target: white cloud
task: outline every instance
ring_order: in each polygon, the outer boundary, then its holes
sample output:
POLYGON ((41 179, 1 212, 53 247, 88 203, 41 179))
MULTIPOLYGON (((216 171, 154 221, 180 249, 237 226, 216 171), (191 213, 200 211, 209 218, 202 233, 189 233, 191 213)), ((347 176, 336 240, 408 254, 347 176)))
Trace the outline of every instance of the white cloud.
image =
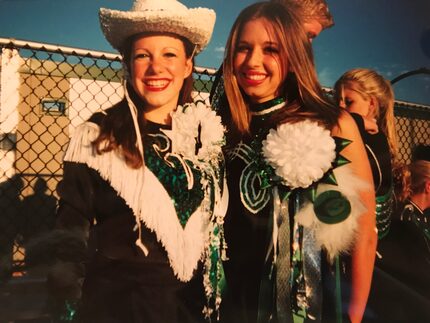
POLYGON ((223 46, 219 46, 214 48, 215 56, 218 59, 222 60, 224 57, 225 47, 223 46))
POLYGON ((332 69, 328 68, 323 68, 318 74, 318 78, 320 82, 323 86, 330 87, 332 87, 333 86, 335 81, 336 81, 335 77, 334 77, 332 69))

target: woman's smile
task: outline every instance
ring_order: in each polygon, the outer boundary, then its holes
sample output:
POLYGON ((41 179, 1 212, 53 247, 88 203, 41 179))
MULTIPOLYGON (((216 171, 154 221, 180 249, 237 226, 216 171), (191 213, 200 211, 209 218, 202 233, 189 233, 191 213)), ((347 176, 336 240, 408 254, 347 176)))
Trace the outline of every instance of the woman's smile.
POLYGON ((148 79, 144 80, 144 82, 145 86, 148 91, 155 91, 157 92, 165 90, 169 85, 171 80, 163 78, 161 79, 148 79))
POLYGON ((251 86, 256 86, 264 82, 264 81, 267 77, 267 75, 268 74, 255 71, 249 71, 242 73, 244 80, 244 82, 248 83, 251 86))

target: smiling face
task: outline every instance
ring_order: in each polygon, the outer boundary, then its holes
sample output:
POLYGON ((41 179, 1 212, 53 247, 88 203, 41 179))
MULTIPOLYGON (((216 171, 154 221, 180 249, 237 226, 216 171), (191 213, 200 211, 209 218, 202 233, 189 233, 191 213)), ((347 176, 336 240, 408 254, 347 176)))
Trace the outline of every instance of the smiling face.
MULTIPOLYGON (((274 32, 272 25, 264 18, 260 18, 251 20, 244 24, 243 28, 237 42, 236 51, 234 55, 233 70, 239 86, 245 93, 253 103, 261 103, 272 99, 278 96, 286 74, 286 62, 284 62, 285 68, 282 68, 282 64, 280 52, 280 46, 274 32)), ((282 59, 286 60, 286 56, 282 59)))
POLYGON ((145 103, 145 116, 152 121, 163 122, 168 116, 170 112, 176 109, 180 92, 185 79, 192 73, 192 59, 186 57, 185 48, 183 41, 173 36, 167 35, 142 35, 134 40, 131 51, 130 64, 131 83, 135 91, 145 103))

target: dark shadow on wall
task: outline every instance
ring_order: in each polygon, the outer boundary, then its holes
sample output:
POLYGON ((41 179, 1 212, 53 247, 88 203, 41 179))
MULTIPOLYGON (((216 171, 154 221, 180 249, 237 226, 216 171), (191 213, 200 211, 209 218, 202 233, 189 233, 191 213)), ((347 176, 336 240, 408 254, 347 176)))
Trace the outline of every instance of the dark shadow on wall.
POLYGON ((23 218, 21 228, 21 232, 25 246, 30 241, 45 232, 52 230, 55 224, 55 216, 57 201, 55 197, 47 193, 48 189, 46 180, 40 177, 38 177, 33 188, 34 193, 24 198, 22 202, 22 216, 23 218))
POLYGON ((21 201, 20 197, 23 186, 23 181, 20 175, 15 175, 7 181, 0 183, 0 264, 0 284, 6 281, 11 277, 13 270, 13 252, 15 240, 17 239, 20 231, 21 221, 21 201))

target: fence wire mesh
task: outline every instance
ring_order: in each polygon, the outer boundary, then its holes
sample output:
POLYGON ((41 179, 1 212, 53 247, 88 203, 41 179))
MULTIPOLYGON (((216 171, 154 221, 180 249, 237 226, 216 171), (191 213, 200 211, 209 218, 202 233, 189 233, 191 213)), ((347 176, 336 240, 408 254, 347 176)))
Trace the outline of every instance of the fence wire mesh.
MULTIPOLYGON (((4 40, 1 44, 0 79, 0 193, 0 281, 13 274, 26 274, 25 250, 28 243, 42 233, 53 228, 57 202, 56 187, 62 176, 62 157, 69 140, 77 126, 88 118, 96 111, 107 108, 120 100, 123 95, 121 84, 123 71, 119 55, 28 42, 4 40)), ((411 150, 418 144, 430 144, 430 107, 406 102, 396 101, 395 109, 399 144, 400 161, 407 164, 410 160, 411 150)), ((214 77, 215 69, 196 68, 194 72, 195 99, 207 100, 214 77)))

